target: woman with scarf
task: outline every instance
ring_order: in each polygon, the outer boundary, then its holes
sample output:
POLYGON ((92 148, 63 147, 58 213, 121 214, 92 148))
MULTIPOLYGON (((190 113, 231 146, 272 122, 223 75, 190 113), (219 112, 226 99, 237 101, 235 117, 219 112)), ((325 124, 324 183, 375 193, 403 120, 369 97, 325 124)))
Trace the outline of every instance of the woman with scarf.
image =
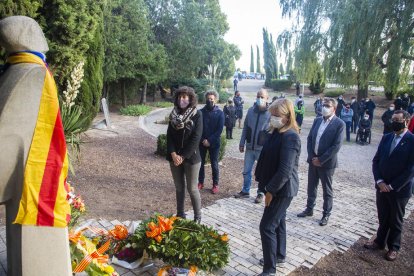
POLYGON ((197 98, 193 88, 185 86, 176 89, 174 100, 174 108, 169 117, 169 123, 167 133, 167 160, 170 161, 170 167, 176 190, 177 212, 177 217, 185 218, 184 208, 185 202, 185 194, 186 186, 191 199, 194 213, 194 221, 201 222, 201 202, 200 195, 197 184, 201 161, 199 149, 199 145, 203 129, 202 116, 201 112, 197 110, 197 98))
POLYGON ((278 99, 270 105, 268 110, 271 114, 269 131, 270 135, 263 147, 256 167, 255 176, 260 190, 265 191, 265 209, 260 224, 260 230, 263 253, 263 271, 261 275, 275 275, 276 271, 276 265, 280 266, 285 262, 286 252, 286 225, 285 223, 286 211, 292 201, 293 197, 297 195, 299 186, 298 169, 299 157, 301 149, 301 142, 298 134, 299 128, 296 122, 293 103, 287 99, 278 99))

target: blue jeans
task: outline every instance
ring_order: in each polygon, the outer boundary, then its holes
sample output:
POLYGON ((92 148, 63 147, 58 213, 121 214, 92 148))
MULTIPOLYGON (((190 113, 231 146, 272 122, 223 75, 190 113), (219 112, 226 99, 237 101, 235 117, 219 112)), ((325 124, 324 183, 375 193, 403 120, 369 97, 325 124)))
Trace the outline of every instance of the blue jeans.
POLYGON ((350 142, 350 134, 352 125, 352 121, 345 122, 346 124, 346 141, 350 142))
POLYGON ((250 150, 246 149, 245 154, 244 160, 243 179, 244 179, 243 184, 242 192, 247 193, 251 192, 250 191, 252 176, 252 172, 254 163, 258 160, 261 152, 261 150, 250 150))
POLYGON ((284 259, 286 255, 286 227, 285 223, 286 211, 292 201, 292 197, 273 197, 273 198, 269 206, 265 208, 260 224, 260 231, 263 253, 264 264, 263 269, 263 273, 276 273, 276 258, 284 259))
POLYGON ((207 151, 209 152, 209 154, 211 165, 212 171, 213 185, 218 185, 219 183, 219 167, 218 163, 219 155, 219 151, 220 147, 210 148, 212 147, 205 147, 201 145, 200 144, 199 151, 200 149, 201 161, 201 165, 199 173, 199 178, 198 176, 199 183, 204 183, 205 175, 205 170, 204 168, 207 151))

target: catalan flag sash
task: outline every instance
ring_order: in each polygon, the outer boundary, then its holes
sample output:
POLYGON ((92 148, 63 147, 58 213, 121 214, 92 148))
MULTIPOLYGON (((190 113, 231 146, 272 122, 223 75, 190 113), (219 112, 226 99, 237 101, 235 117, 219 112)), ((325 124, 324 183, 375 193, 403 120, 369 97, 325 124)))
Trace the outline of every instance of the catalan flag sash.
POLYGON ((47 71, 45 75, 38 116, 24 172, 24 185, 17 216, 14 223, 26 225, 61 227, 66 227, 70 216, 70 206, 66 199, 67 195, 66 179, 68 170, 68 161, 66 144, 63 126, 60 114, 58 98, 56 85, 52 75, 44 61, 33 53, 19 52, 8 57, 7 61, 10 65, 21 63, 31 63, 38 64, 45 67, 47 71))

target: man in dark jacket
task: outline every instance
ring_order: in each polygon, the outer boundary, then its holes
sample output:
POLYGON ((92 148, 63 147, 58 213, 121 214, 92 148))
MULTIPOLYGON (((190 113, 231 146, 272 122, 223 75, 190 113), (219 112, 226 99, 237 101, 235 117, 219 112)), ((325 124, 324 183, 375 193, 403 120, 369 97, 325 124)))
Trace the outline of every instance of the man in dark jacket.
POLYGON ((219 168, 218 163, 220 147, 220 138, 224 125, 224 113, 216 104, 219 98, 217 91, 207 91, 205 95, 206 105, 201 109, 203 120, 203 131, 200 145, 201 165, 199 175, 199 179, 198 188, 201 190, 204 186, 205 173, 204 166, 207 152, 208 150, 209 154, 212 169, 213 185, 211 192, 214 194, 218 193, 219 177, 219 168))
POLYGON ((406 111, 407 111, 409 106, 410 106, 410 98, 408 94, 406 92, 402 98, 402 109, 406 111))
POLYGON ((334 98, 325 98, 323 105, 323 117, 316 117, 307 138, 307 149, 308 155, 307 162, 309 163, 308 178, 308 187, 307 191, 308 195, 306 210, 296 216, 301 217, 312 216, 317 194, 317 188, 320 179, 323 187, 323 216, 319 223, 322 226, 327 225, 333 204, 333 191, 332 187, 334 171, 337 166, 337 154, 342 144, 344 133, 345 123, 335 115, 335 111, 337 104, 334 98))
POLYGON ((383 134, 387 134, 388 133, 393 132, 392 126, 392 122, 391 120, 394 113, 395 106, 394 104, 390 104, 389 108, 383 114, 381 118, 382 122, 384 123, 384 127, 383 134))
POLYGON ((402 102, 401 96, 397 96, 397 97, 394 101, 395 109, 397 110, 401 110, 403 105, 403 100, 402 102))
MULTIPOLYGON (((256 101, 252 108, 250 107, 245 118, 244 125, 239 145, 240 152, 245 152, 244 160, 243 179, 243 186, 241 191, 234 196, 237 198, 248 198, 250 195, 250 191, 253 167, 255 162, 259 158, 266 135, 266 130, 269 126, 270 114, 267 110, 267 105, 268 95, 267 90, 261 90, 257 92, 256 101)), ((264 191, 259 190, 255 201, 257 204, 263 201, 264 191)))
POLYGON ((345 105, 345 100, 344 102, 343 97, 344 96, 340 95, 337 100, 337 107, 335 112, 336 116, 340 118, 341 116, 341 112, 345 105))
POLYGON ((374 111, 376 107, 375 103, 369 98, 366 98, 365 107, 367 111, 367 113, 369 116, 370 121, 372 122, 374 113, 374 111))
POLYGON ((357 101, 356 102, 356 97, 352 97, 351 100, 351 104, 350 106, 353 111, 353 116, 352 121, 351 130, 355 135, 358 125, 360 116, 359 113, 359 105, 357 101))
POLYGON ((376 201, 379 225, 376 238, 373 242, 369 242, 364 245, 366 248, 374 250, 383 250, 387 244, 388 250, 385 256, 386 260, 390 261, 394 261, 397 257, 400 247, 405 208, 412 194, 412 189, 414 181, 414 135, 408 131, 407 126, 410 119, 408 112, 400 110, 396 110, 392 118, 393 133, 390 133, 383 136, 373 160, 373 164, 372 168, 375 181, 376 193, 376 201))

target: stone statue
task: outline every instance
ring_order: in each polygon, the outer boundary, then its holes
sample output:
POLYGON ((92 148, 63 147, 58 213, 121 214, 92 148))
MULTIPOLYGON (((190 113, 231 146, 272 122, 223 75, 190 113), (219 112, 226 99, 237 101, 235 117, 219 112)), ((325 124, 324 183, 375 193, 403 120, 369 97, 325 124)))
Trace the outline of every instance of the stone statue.
MULTIPOLYGON (((71 275, 70 256, 67 227, 38 226, 14 223, 19 210, 19 206, 22 195, 26 164, 35 131, 45 77, 48 72, 45 66, 33 63, 28 63, 11 64, 0 77, 0 203, 6 205, 6 227, 7 247, 8 275, 16 276, 25 275, 36 276, 53 275, 60 276, 71 275)), ((23 16, 11 16, 0 21, 0 44, 6 51, 8 55, 24 51, 31 51, 43 54, 48 51, 47 41, 39 25, 33 19, 23 16)))

